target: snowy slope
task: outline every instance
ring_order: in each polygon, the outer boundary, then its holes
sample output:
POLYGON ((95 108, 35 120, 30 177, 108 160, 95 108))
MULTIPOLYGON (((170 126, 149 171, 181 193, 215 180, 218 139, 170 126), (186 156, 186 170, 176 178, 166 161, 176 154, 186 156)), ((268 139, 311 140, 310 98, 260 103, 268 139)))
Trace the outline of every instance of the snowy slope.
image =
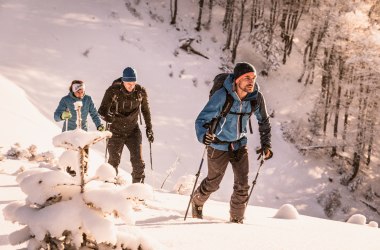
MULTIPOLYGON (((23 89, 31 101, 50 120, 60 98, 67 93, 67 88, 72 79, 83 79, 87 84, 87 93, 92 96, 98 106, 105 90, 113 79, 119 77, 124 67, 129 66, 135 67, 138 73, 138 81, 147 88, 152 111, 155 139, 152 150, 153 154, 154 173, 148 174, 147 178, 159 188, 168 170, 178 160, 178 165, 164 187, 170 190, 181 175, 195 174, 201 157, 203 146, 195 139, 194 120, 208 98, 209 87, 207 83, 219 72, 221 49, 219 43, 223 44, 224 38, 218 28, 202 34, 202 40, 193 30, 193 23, 180 22, 178 30, 147 15, 148 9, 165 20, 167 5, 141 3, 136 7, 141 18, 133 17, 121 0, 108 3, 102 1, 82 2, 74 6, 63 1, 54 1, 42 5, 42 1, 9 1, 2 4, 4 14, 0 17, 4 24, 0 28, 3 35, 1 57, 10 59, 0 65, 2 75, 23 89), (178 48, 183 38, 198 38, 199 43, 194 42, 193 46, 210 57, 210 60, 194 55, 189 55, 178 48), (81 54, 89 50, 87 57, 81 54)), ((324 217, 321 207, 316 204, 315 195, 320 192, 326 179, 320 174, 320 163, 305 162, 292 146, 283 141, 279 119, 273 119, 273 142, 274 158, 266 163, 260 177, 253 203, 274 207, 278 206, 285 202, 291 202, 303 209, 307 203, 306 213, 324 217)), ((292 83, 283 84, 274 79, 258 79, 267 98, 268 107, 286 115, 286 109, 292 109, 294 93, 287 86, 292 83), (287 107, 282 112, 279 107, 287 107)), ((219 192, 214 194, 214 198, 225 201, 229 200, 232 184, 232 171, 229 170, 219 192)), ((257 133, 249 136, 251 149, 259 145, 257 133)), ((242 60, 257 61, 251 53, 242 53, 242 60)), ((255 156, 251 154, 252 176, 257 168, 255 156)), ((122 165, 126 170, 131 171, 127 155, 122 165)), ((149 163, 149 150, 144 146, 144 160, 149 163)), ((291 82, 292 78, 289 72, 285 72, 283 80, 291 82)), ((191 20, 191 11, 182 17, 191 20)), ((190 2, 184 2, 190 9, 195 5, 190 2)), ((104 151, 104 144, 95 148, 104 151)), ((221 11, 216 8, 216 13, 220 15, 221 11)), ((89 121, 90 129, 94 125, 89 121)))
MULTIPOLYGON (((159 189, 169 169, 178 161, 178 165, 165 185, 163 190, 171 191, 178 178, 184 175, 194 175, 198 168, 203 148, 196 140, 194 130, 194 119, 207 100, 209 87, 207 83, 219 72, 221 47, 225 37, 216 29, 202 35, 202 40, 193 30, 194 22, 192 18, 196 12, 185 11, 195 7, 194 1, 181 1, 182 20, 190 20, 180 24, 178 30, 168 25, 168 3, 143 1, 136 7, 139 17, 133 16, 122 1, 94 1, 86 0, 73 4, 60 0, 49 1, 35 0, 27 1, 1 1, 0 57, 8 59, 0 62, 2 120, 0 130, 0 144, 4 153, 11 144, 18 142, 26 146, 32 143, 44 149, 50 144, 53 134, 59 132, 62 124, 54 123, 52 116, 60 98, 66 94, 70 82, 76 78, 87 82, 87 91, 98 107, 105 90, 114 79, 119 77, 125 66, 132 66, 137 69, 139 82, 147 88, 152 112, 155 140, 153 147, 153 173, 149 168, 149 149, 144 138, 144 158, 147 163, 147 182, 159 189), (197 38, 200 43, 194 43, 195 47, 209 56, 209 60, 193 55, 189 55, 179 49, 181 38, 197 38), (158 16, 148 15, 149 9, 158 16), (7 109, 11 104, 18 109, 7 109)), ((329 175, 322 160, 306 159, 282 138, 281 123, 310 110, 310 92, 295 87, 300 65, 294 58, 278 74, 267 79, 259 79, 268 104, 268 108, 276 111, 276 117, 272 120, 274 158, 265 163, 254 191, 250 204, 278 208, 285 203, 291 203, 303 214, 325 218, 322 207, 317 204, 316 196, 326 189, 329 175)), ((215 200, 228 202, 232 189, 232 174, 229 169, 220 189, 211 197, 215 200)), ((260 64, 252 54, 241 51, 238 59, 254 62, 259 70, 260 64)), ((258 138, 257 133, 249 136, 251 153, 258 144, 258 138)), ((124 152, 122 168, 130 172, 128 152, 124 152)), ((251 154, 251 181, 257 170, 255 156, 251 154)), ((352 207, 348 214, 341 215, 339 219, 346 220, 353 212, 360 212, 362 208, 352 207)), ((94 147, 100 151, 97 155, 99 161, 104 151, 104 143, 94 147)), ((182 199, 181 206, 182 212, 187 204, 182 199)), ((227 204, 222 202, 224 209, 229 209, 227 204)), ((373 214, 368 218, 373 220, 377 216, 373 214)), ((207 173, 205 165, 201 173, 207 173)), ((215 10, 220 16, 222 10, 215 10)))

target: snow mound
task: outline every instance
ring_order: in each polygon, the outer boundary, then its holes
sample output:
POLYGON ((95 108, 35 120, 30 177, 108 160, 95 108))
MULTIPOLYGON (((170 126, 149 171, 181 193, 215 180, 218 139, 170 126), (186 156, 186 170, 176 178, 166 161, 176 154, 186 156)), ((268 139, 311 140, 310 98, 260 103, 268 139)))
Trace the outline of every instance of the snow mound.
POLYGON ((299 215, 298 211, 297 210, 293 205, 289 204, 285 204, 283 205, 282 205, 275 215, 274 218, 285 219, 298 219, 299 215))
POLYGON ((108 163, 103 163, 97 170, 95 175, 99 177, 99 180, 106 181, 110 182, 114 180, 116 176, 116 172, 114 167, 108 163))
POLYGON ((360 214, 355 214, 351 216, 347 221, 347 223, 357 224, 361 225, 365 225, 366 223, 366 217, 364 215, 360 214))
POLYGON ((370 221, 368 224, 368 226, 378 228, 378 223, 374 221, 370 221))
POLYGON ((106 138, 110 138, 112 135, 112 133, 108 131, 102 131, 104 132, 96 131, 88 132, 81 129, 75 129, 77 130, 66 131, 54 137, 53 138, 53 145, 57 147, 62 147, 68 149, 74 150, 78 150, 78 148, 83 148, 86 146, 97 143, 97 142, 102 140, 106 138))

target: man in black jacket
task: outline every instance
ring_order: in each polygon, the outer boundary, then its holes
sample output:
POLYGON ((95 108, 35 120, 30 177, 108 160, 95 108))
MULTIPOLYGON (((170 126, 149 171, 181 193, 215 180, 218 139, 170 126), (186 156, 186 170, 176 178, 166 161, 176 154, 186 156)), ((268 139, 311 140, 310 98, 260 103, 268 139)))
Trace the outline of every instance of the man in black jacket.
POLYGON ((154 139, 151 120, 151 115, 146 91, 144 87, 136 83, 136 71, 130 67, 126 67, 123 72, 123 76, 115 80, 112 85, 106 91, 98 111, 104 121, 110 124, 109 130, 112 132, 112 136, 109 140, 107 145, 109 153, 109 158, 108 163, 114 167, 117 174, 124 145, 126 145, 130 153, 130 159, 132 166, 132 178, 133 183, 144 182, 145 175, 144 172, 145 164, 142 158, 142 135, 138 123, 138 119, 140 112, 140 108, 146 124, 146 135, 150 143, 153 143, 154 139))

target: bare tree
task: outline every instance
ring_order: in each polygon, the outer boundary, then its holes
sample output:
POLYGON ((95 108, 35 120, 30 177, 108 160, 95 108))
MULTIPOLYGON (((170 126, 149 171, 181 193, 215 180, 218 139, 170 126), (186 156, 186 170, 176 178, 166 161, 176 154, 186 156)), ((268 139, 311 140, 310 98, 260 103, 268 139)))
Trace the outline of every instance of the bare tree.
POLYGON ((326 35, 329 24, 329 20, 327 16, 323 23, 315 23, 315 25, 312 29, 309 37, 306 43, 306 46, 304 52, 303 62, 304 66, 303 71, 298 81, 301 82, 306 73, 305 85, 313 83, 315 75, 315 69, 317 62, 317 58, 320 46, 323 39, 326 35))
POLYGON ((286 62, 286 57, 290 55, 292 49, 292 45, 294 36, 294 33, 297 28, 298 24, 306 6, 306 0, 284 0, 284 6, 282 12, 282 18, 280 23, 281 29, 282 27, 281 37, 284 44, 283 64, 287 63, 286 62))
POLYGON ((203 9, 204 4, 204 0, 199 0, 199 10, 198 14, 197 25, 195 29, 196 31, 200 31, 201 29, 201 24, 203 9))
POLYGON ((238 21, 237 21, 235 25, 233 41, 232 48, 231 58, 231 62, 234 63, 236 58, 237 53, 237 49, 240 41, 244 22, 244 13, 245 9, 244 7, 246 3, 246 0, 241 0, 240 13, 240 17, 238 21))
POLYGON ((176 23, 177 14, 178 10, 178 0, 170 0, 170 6, 171 20, 170 24, 173 25, 177 24, 176 23))
POLYGON ((233 21, 234 10, 235 0, 227 0, 227 1, 225 9, 225 14, 224 16, 222 26, 223 24, 223 29, 225 32, 230 29, 231 25, 231 24, 233 21))
POLYGON ((227 34, 226 42, 224 46, 223 50, 229 49, 231 44, 233 31, 234 25, 234 12, 235 0, 227 0, 227 2, 225 14, 223 22, 223 29, 227 34))
POLYGON ((260 20, 263 18, 264 12, 264 0, 252 0, 252 4, 250 22, 250 32, 252 32, 255 25, 257 24, 258 20, 260 20))
POLYGON ((213 0, 209 0, 208 9, 209 13, 208 18, 208 20, 205 26, 206 29, 209 29, 211 25, 212 17, 212 12, 214 3, 213 3, 214 1, 213 0))

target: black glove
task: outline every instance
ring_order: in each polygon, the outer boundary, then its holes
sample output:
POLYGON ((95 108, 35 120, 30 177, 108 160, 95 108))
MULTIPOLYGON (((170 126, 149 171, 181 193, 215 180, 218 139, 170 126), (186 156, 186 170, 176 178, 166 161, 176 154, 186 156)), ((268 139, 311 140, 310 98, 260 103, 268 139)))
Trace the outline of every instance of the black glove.
POLYGON ((153 143, 154 139, 153 133, 152 129, 148 128, 146 130, 146 134, 147 138, 150 143, 153 143))
POLYGON ((211 134, 207 132, 206 133, 203 139, 203 143, 208 146, 209 145, 213 142, 215 141, 215 135, 211 134))
POLYGON ((268 160, 273 157, 273 153, 270 147, 262 147, 264 148, 260 148, 256 150, 256 153, 259 154, 259 158, 258 159, 260 158, 263 153, 264 160, 268 160))

